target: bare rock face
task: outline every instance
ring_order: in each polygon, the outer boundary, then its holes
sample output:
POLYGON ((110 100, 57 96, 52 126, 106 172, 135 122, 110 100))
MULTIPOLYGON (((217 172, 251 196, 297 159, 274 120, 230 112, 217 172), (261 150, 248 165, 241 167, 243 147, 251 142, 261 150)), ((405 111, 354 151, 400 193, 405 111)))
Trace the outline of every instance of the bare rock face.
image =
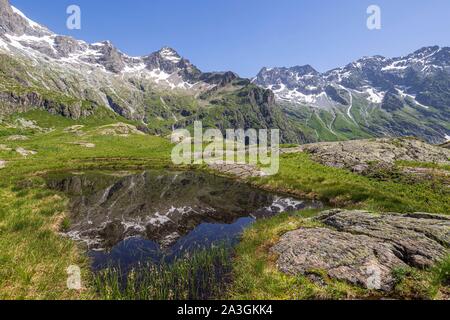
POLYGON ((363 173, 369 169, 373 165, 381 167, 390 167, 394 165, 396 161, 405 161, 428 162, 443 164, 450 164, 450 150, 429 144, 413 138, 404 138, 392 139, 385 138, 381 139, 360 140, 337 142, 327 142, 304 145, 297 148, 285 149, 281 153, 308 152, 314 160, 324 165, 339 168, 345 168, 355 172, 363 173))
POLYGON ((25 18, 16 12, 11 6, 8 0, 0 0, 0 36, 7 33, 10 34, 21 35, 25 33, 29 35, 36 36, 46 35, 50 33, 48 30, 41 26, 33 25, 25 18))
POLYGON ((322 222, 326 227, 322 228, 302 229, 290 232, 283 236, 278 244, 272 248, 273 252, 279 255, 278 266, 281 271, 290 274, 307 274, 319 270, 327 271, 328 276, 370 289, 377 289, 385 291, 392 290, 394 283, 393 270, 397 268, 408 267, 426 268, 431 266, 449 254, 450 236, 450 217, 420 213, 402 215, 394 213, 384 214, 378 214, 362 211, 333 210, 325 212, 315 219, 322 222))
POLYGON ((372 213, 361 211, 345 211, 337 210, 325 213, 317 218, 326 225, 334 228, 338 231, 366 235, 372 238, 380 239, 384 242, 391 243, 397 248, 401 254, 399 257, 410 266, 422 268, 431 266, 442 258, 448 251, 446 247, 450 247, 450 218, 442 215, 434 215, 423 213, 416 213, 403 215, 393 213, 378 215, 372 213))
POLYGON ((82 101, 75 100, 72 102, 60 102, 55 99, 45 97, 36 92, 21 93, 9 92, 0 92, 0 102, 6 105, 21 111, 27 111, 35 107, 39 107, 44 109, 50 113, 60 115, 77 120, 83 117, 87 117, 93 115, 97 107, 94 103, 90 108, 82 108, 82 101))
POLYGON ((324 228, 315 229, 301 229, 286 234, 273 250, 280 255, 278 262, 279 269, 283 272, 290 274, 307 274, 326 269, 328 276, 368 288, 377 288, 388 292, 392 287, 394 279, 390 271, 396 267, 406 267, 405 263, 396 256, 396 248, 391 244, 386 243, 381 240, 362 235, 355 235, 348 233, 339 232, 324 228), (376 275, 377 271, 380 276, 379 280, 371 281, 371 276, 376 275))

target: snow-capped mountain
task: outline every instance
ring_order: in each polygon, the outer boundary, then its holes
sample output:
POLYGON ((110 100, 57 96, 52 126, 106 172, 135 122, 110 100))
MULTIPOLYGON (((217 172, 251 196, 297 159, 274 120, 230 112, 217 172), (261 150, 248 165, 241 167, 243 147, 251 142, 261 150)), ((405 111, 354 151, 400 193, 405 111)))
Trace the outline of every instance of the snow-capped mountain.
POLYGON ((56 65, 78 71, 85 68, 87 72, 100 71, 114 75, 139 75, 153 81, 162 86, 174 89, 185 89, 208 88, 208 84, 215 84, 210 74, 203 74, 187 60, 183 58, 173 49, 166 47, 149 55, 140 57, 131 57, 121 52, 109 41, 90 44, 65 36, 58 35, 28 18, 19 10, 9 5, 7 0, 0 0, 2 11, 0 23, 0 47, 2 51, 38 62, 43 59, 56 65))
POLYGON ((341 137, 340 131, 359 129, 360 133, 396 135, 417 135, 429 141, 436 142, 444 140, 449 134, 450 108, 450 47, 441 48, 436 46, 423 48, 405 57, 387 58, 381 56, 365 57, 344 67, 321 73, 308 65, 289 68, 263 68, 253 82, 265 88, 273 90, 279 102, 288 107, 291 113, 300 108, 307 109, 319 116, 329 134, 341 137), (378 125, 373 123, 372 114, 377 114, 377 122, 383 118, 390 124, 378 125), (339 128, 334 126, 337 119, 348 124, 341 123, 339 128), (404 125, 406 116, 410 118, 408 125, 404 125))
POLYGON ((179 55, 174 49, 167 47, 145 56, 133 57, 122 52, 109 41, 90 44, 73 38, 56 34, 45 27, 29 19, 20 11, 10 5, 8 0, 0 0, 0 114, 23 111, 33 108, 42 108, 50 112, 76 118, 95 115, 103 108, 132 120, 140 121, 145 128, 156 134, 167 134, 174 127, 186 127, 199 118, 204 119, 209 125, 221 128, 238 127, 268 128, 273 127, 282 129, 283 141, 299 141, 300 134, 289 123, 277 105, 272 92, 251 84, 249 80, 240 78, 234 72, 202 72, 188 60, 179 55))
POLYGON ((291 102, 297 102, 319 107, 326 105, 325 101, 335 104, 335 103, 348 104, 349 100, 345 96, 349 91, 366 97, 369 102, 381 104, 386 93, 395 89, 399 92, 413 97, 420 94, 420 89, 417 85, 420 80, 439 73, 450 73, 450 47, 427 47, 405 57, 389 59, 380 56, 366 57, 344 67, 332 70, 321 74, 309 65, 289 68, 263 68, 253 81, 259 85, 272 89, 279 99, 291 102), (336 95, 336 91, 341 94, 336 95))

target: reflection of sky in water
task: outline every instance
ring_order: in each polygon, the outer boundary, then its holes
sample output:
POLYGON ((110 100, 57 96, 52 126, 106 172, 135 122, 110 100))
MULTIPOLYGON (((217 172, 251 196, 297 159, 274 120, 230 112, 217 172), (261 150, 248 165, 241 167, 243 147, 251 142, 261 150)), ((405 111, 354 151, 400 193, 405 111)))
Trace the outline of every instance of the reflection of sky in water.
POLYGON ((214 244, 222 243, 231 244, 235 244, 243 230, 255 220, 249 217, 239 218, 234 224, 217 224, 205 223, 201 224, 188 234, 180 239, 171 247, 162 251, 159 245, 153 241, 147 240, 140 238, 130 238, 119 243, 110 252, 92 251, 89 254, 92 260, 94 270, 100 270, 108 266, 117 267, 124 271, 128 268, 150 262, 156 263, 164 260, 168 262, 177 257, 181 257, 187 253, 196 249, 203 248, 207 248, 214 244))

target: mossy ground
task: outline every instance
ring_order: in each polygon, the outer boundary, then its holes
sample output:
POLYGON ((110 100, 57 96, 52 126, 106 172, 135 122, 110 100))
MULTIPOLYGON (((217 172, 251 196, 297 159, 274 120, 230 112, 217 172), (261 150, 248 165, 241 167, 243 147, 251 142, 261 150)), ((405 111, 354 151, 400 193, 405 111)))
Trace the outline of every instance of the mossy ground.
MULTIPOLYGON (((105 113, 94 121, 89 119, 76 121, 36 111, 18 116, 36 121, 39 126, 54 129, 46 132, 31 129, 11 128, 4 125, 9 119, 0 124, 0 142, 13 150, 18 147, 36 151, 36 155, 26 158, 13 151, 0 151, 0 159, 7 161, 6 168, 0 170, 0 299, 85 299, 100 298, 94 288, 87 261, 82 251, 72 242, 59 236, 58 232, 65 227, 67 198, 63 195, 46 189, 42 175, 46 172, 62 170, 114 169, 121 170, 171 166, 170 155, 172 146, 168 140, 159 137, 144 135, 131 135, 127 137, 105 136, 98 133, 98 127, 107 124, 126 121, 122 118, 105 113), (66 286, 67 275, 66 270, 71 265, 82 266, 85 289, 80 291, 69 291, 66 286), (81 136, 67 132, 63 129, 78 124, 84 125, 81 136), (23 134, 30 138, 26 141, 8 141, 10 134, 23 134), (81 141, 96 144, 95 148, 86 148, 72 143, 81 141)), ((331 207, 357 208, 381 211, 409 212, 422 211, 446 214, 450 212, 450 199, 448 191, 438 183, 427 181, 412 184, 401 179, 382 179, 358 176, 347 171, 325 167, 312 161, 304 154, 282 156, 279 175, 250 181, 264 188, 283 191, 324 201, 331 207)), ((315 225, 304 215, 314 215, 315 211, 296 215, 281 215, 272 219, 260 221, 246 231, 236 251, 233 269, 233 282, 225 298, 250 299, 299 299, 373 297, 378 294, 325 278, 325 285, 318 285, 308 278, 287 276, 277 271, 269 249, 282 233, 302 226, 309 227, 315 225)), ((448 283, 448 262, 433 271, 399 271, 398 296, 408 298, 424 297, 428 298, 441 297, 448 291, 443 284, 448 283), (416 288, 426 288, 418 293, 416 288)))

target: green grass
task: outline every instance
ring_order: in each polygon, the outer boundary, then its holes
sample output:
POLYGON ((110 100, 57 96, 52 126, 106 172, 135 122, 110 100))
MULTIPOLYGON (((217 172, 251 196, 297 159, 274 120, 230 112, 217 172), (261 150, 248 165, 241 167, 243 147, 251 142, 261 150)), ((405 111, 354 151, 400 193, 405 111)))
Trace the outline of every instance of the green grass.
MULTIPOLYGON (((78 122, 38 111, 20 115, 20 117, 36 120, 38 125, 44 127, 51 125, 55 130, 48 133, 28 133, 29 141, 7 141, 7 137, 0 137, 0 144, 4 144, 13 149, 20 146, 28 150, 38 151, 36 155, 25 158, 14 152, 0 152, 0 159, 8 161, 6 168, 0 170, 0 237, 0 299, 87 299, 97 296, 92 289, 88 262, 83 252, 71 241, 62 238, 57 232, 67 227, 66 210, 67 198, 63 195, 46 189, 45 182, 41 175, 47 172, 62 170, 87 170, 92 168, 121 169, 133 169, 170 166, 170 156, 171 144, 166 140, 158 137, 134 135, 123 137, 91 135, 90 131, 95 129, 96 125, 91 120, 78 122), (71 265, 79 265, 82 269, 85 289, 80 291, 69 291, 66 286, 67 275, 66 270, 71 265), (80 137, 64 132, 64 128, 76 124, 84 124, 86 136, 80 137), (78 141, 88 141, 96 144, 96 148, 89 149, 71 144, 78 141)), ((118 122, 113 117, 109 120, 105 117, 99 124, 118 122)))
POLYGON ((217 299, 222 298, 229 280, 232 264, 230 248, 220 244, 219 246, 197 251, 186 257, 178 259, 171 263, 153 264, 133 269, 124 280, 120 270, 112 268, 106 269, 95 276, 95 288, 101 298, 107 300, 194 300, 217 299))
POLYGON ((281 156, 280 163, 280 172, 274 176, 255 180, 254 184, 268 189, 279 190, 323 201, 333 207, 340 207, 364 209, 383 212, 417 212, 417 211, 448 214, 450 210, 450 191, 437 181, 425 181, 412 184, 407 181, 384 181, 354 174, 346 170, 323 166, 311 160, 307 154, 289 154, 281 156))
POLYGON ((427 163, 411 161, 399 161, 397 164, 400 166, 406 167, 421 168, 437 169, 442 170, 450 171, 450 165, 439 164, 435 163, 427 163))
MULTIPOLYGON (((103 292, 96 286, 83 251, 72 242, 59 236, 58 232, 69 227, 66 209, 67 199, 65 195, 47 189, 42 175, 55 171, 80 171, 92 169, 126 170, 171 167, 170 154, 173 145, 165 139, 154 136, 131 135, 127 137, 103 136, 98 134, 98 126, 118 122, 127 122, 119 117, 110 117, 106 111, 95 121, 88 119, 76 121, 56 116, 40 111, 33 111, 17 116, 36 121, 39 126, 54 129, 48 132, 26 130, 18 131, 30 138, 26 141, 7 141, 7 135, 18 134, 17 130, 6 127, 5 123, 0 123, 0 142, 13 150, 18 147, 36 151, 36 155, 25 158, 13 151, 0 151, 0 159, 8 161, 6 168, 0 170, 0 284, 0 299, 52 299, 133 298, 144 298, 157 297, 156 293, 145 293, 145 288, 135 285, 125 291, 128 296, 116 290, 113 282, 104 283, 103 292), (84 289, 79 292, 66 289, 67 268, 71 265, 78 265, 82 268, 84 289), (64 132, 64 128, 78 124, 84 125, 82 136, 64 132), (72 144, 81 141, 93 143, 97 146, 91 149, 72 144)), ((380 211, 412 212, 419 211, 448 214, 450 210, 450 198, 447 190, 438 181, 420 182, 412 184, 401 179, 393 180, 388 175, 382 179, 359 176, 344 170, 326 167, 314 162, 305 154, 282 155, 279 175, 251 180, 253 184, 268 189, 286 192, 299 196, 321 200, 331 207, 359 208, 380 211)), ((314 226, 312 222, 299 215, 282 215, 276 218, 261 221, 246 231, 233 260, 233 283, 225 297, 242 299, 333 298, 372 297, 373 293, 328 279, 325 286, 318 285, 306 277, 293 277, 281 274, 276 269, 269 249, 282 233, 303 226, 314 226)), ((421 283, 427 288, 437 288, 448 282, 448 263, 435 271, 406 276, 404 281, 399 281, 398 290, 400 296, 415 296, 407 291, 421 283)), ((167 275, 167 283, 159 287, 159 298, 175 295, 193 297, 191 284, 182 283, 177 293, 160 293, 175 279, 170 275, 182 272, 192 272, 195 268, 186 261, 179 261, 177 267, 168 267, 158 271, 167 275)), ((316 212, 308 212, 303 214, 312 215, 316 212)))
POLYGON ((394 276, 396 279, 396 284, 393 293, 394 296, 406 299, 449 299, 450 295, 450 255, 447 255, 442 261, 432 268, 428 270, 421 270, 410 268, 398 269, 394 270, 394 276))

